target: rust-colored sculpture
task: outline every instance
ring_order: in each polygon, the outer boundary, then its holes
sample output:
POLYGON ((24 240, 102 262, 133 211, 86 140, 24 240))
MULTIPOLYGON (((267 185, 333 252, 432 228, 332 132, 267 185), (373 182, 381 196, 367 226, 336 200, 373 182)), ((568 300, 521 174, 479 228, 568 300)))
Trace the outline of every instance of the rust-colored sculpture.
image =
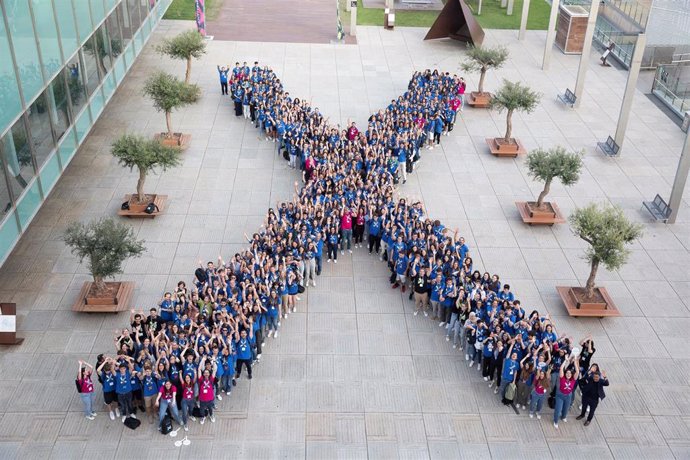
POLYGON ((465 4, 464 0, 448 0, 443 9, 430 29, 424 39, 425 40, 443 38, 450 38, 476 45, 481 45, 485 34, 483 30, 474 17, 469 7, 465 4))

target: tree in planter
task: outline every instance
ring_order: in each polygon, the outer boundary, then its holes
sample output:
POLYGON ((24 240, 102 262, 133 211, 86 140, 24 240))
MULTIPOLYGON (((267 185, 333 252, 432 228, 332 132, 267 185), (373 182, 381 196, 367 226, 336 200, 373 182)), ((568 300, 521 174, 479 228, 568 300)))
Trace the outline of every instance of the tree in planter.
POLYGON ((593 203, 585 207, 577 209, 569 218, 571 229, 575 235, 587 242, 591 246, 586 250, 584 258, 591 264, 590 273, 586 282, 586 294, 588 298, 594 298, 595 279, 600 263, 608 270, 617 270, 626 263, 629 253, 626 245, 630 244, 642 236, 642 225, 633 223, 628 220, 619 206, 599 205, 593 203))
POLYGON ((170 168, 177 166, 181 163, 180 156, 180 151, 178 148, 165 146, 159 142, 136 135, 123 135, 113 143, 111 153, 118 161, 123 166, 132 169, 137 168, 139 172, 139 178, 137 184, 137 198, 139 203, 146 202, 146 196, 144 192, 144 184, 148 173, 159 167, 164 171, 170 168))
POLYGON ((582 167, 582 152, 568 152, 563 146, 557 146, 548 150, 538 148, 531 152, 527 157, 528 175, 536 180, 544 182, 544 187, 537 199, 536 206, 539 209, 543 209, 544 199, 550 191, 550 187, 553 179, 558 178, 564 186, 569 186, 575 184, 579 179, 580 172, 582 167))
POLYGON ((536 92, 518 82, 512 82, 504 79, 504 84, 492 97, 490 105, 491 109, 496 110, 500 113, 504 110, 507 110, 506 123, 506 132, 504 138, 505 143, 510 143, 512 136, 512 116, 515 111, 520 111, 530 113, 538 106, 541 98, 541 93, 536 92))
POLYGON ((146 79, 143 91, 145 95, 151 98, 156 109, 165 113, 167 130, 167 137, 173 137, 171 114, 173 110, 196 102, 200 96, 200 89, 197 85, 191 84, 186 84, 170 74, 160 71, 146 79))
POLYGON ((156 50, 160 53, 168 56, 173 59, 186 60, 185 83, 189 84, 191 75, 191 70, 192 60, 200 58, 206 51, 206 42, 201 34, 196 30, 189 30, 178 35, 170 39, 165 39, 161 45, 157 46, 156 50))
POLYGON ((481 94, 484 93, 484 84, 486 73, 489 69, 497 69, 503 66, 508 57, 508 51, 506 47, 500 46, 493 48, 484 47, 480 46, 468 45, 467 52, 467 59, 460 65, 463 71, 471 73, 480 72, 480 78, 477 92, 481 94))
POLYGON ((66 244, 72 248, 72 254, 76 255, 81 263, 84 259, 88 259, 88 268, 93 278, 96 295, 106 292, 105 279, 113 277, 118 274, 122 273, 122 265, 125 260, 131 257, 138 257, 145 251, 144 240, 137 240, 131 227, 125 224, 116 221, 111 218, 102 218, 85 224, 80 222, 72 222, 65 231, 63 238, 66 244))

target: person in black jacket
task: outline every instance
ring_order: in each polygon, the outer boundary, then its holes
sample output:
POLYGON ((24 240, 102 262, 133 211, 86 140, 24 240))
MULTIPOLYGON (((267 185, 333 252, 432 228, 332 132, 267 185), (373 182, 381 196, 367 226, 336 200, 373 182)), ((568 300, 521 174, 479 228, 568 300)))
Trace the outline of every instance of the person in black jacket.
POLYGON ((605 396, 604 387, 609 385, 605 371, 600 371, 597 365, 593 363, 592 367, 597 366, 597 371, 593 373, 591 368, 579 381, 579 386, 582 393, 582 407, 581 414, 575 419, 582 420, 585 416, 588 407, 589 413, 584 425, 588 426, 593 418, 600 399, 604 400, 605 396))

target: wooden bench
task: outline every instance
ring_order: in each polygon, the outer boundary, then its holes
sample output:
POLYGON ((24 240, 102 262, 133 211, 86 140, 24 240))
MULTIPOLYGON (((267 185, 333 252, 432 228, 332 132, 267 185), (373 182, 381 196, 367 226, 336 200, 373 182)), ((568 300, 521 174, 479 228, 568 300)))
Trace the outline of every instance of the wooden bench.
POLYGON ((619 151, 619 146, 611 136, 608 137, 605 143, 599 142, 597 143, 597 147, 602 150, 602 152, 608 156, 616 156, 619 151))
POLYGON ((564 103, 564 104, 569 105, 573 108, 575 103, 577 99, 577 98, 572 91, 568 88, 567 87, 564 94, 559 94, 557 95, 557 99, 564 103))
POLYGON ((658 193, 651 202, 647 201, 643 201, 643 205, 652 215, 656 221, 661 221, 666 223, 672 211, 671 209, 662 197, 658 193))

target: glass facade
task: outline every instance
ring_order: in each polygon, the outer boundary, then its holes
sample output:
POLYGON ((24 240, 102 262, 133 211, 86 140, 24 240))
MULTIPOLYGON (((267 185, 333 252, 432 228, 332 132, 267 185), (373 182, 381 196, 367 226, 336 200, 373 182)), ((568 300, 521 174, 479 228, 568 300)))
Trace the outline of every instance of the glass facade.
POLYGON ((0 125, 0 264, 4 261, 56 183, 119 85, 171 0, 13 0, 0 2, 0 125))

